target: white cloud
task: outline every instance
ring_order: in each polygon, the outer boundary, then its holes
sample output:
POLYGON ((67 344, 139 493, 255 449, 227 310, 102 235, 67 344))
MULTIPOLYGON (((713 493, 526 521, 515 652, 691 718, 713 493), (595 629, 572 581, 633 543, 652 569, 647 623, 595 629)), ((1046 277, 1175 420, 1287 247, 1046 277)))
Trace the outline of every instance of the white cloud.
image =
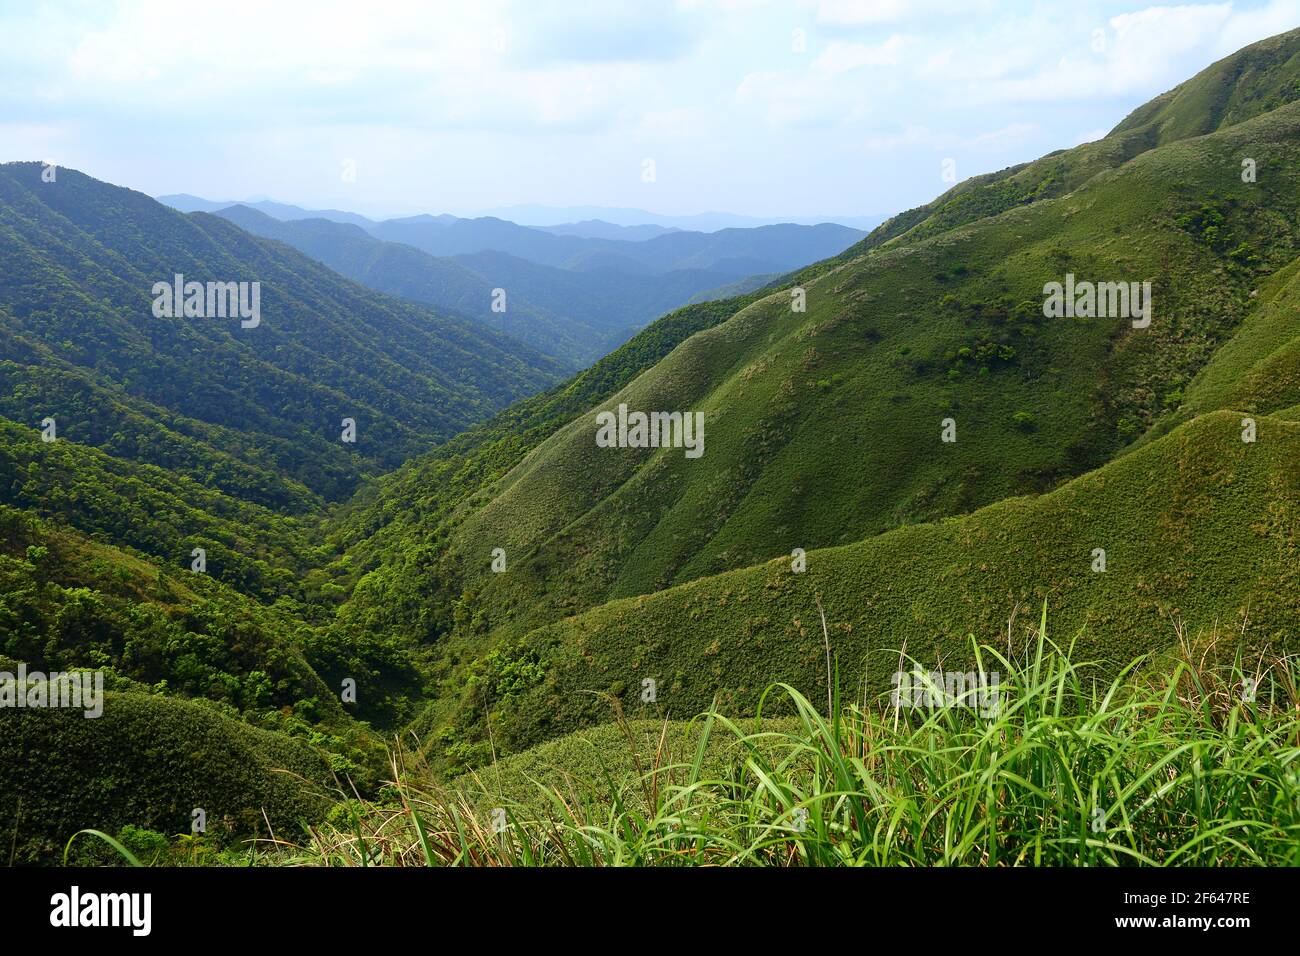
POLYGON ((901 64, 906 40, 896 35, 877 45, 834 40, 805 67, 750 73, 743 78, 735 93, 739 104, 760 107, 770 123, 777 126, 823 125, 854 121, 872 112, 881 94, 897 84, 897 74, 888 69, 901 64), (859 72, 869 68, 878 68, 869 81, 859 72))
POLYGON ((820 0, 817 11, 817 20, 822 23, 857 26, 887 22, 899 19, 908 13, 909 0, 820 0))
POLYGON ((1300 0, 1273 0, 1260 9, 1236 11, 1220 32, 1216 42, 1215 55, 1221 58, 1253 42, 1291 30, 1300 24, 1300 0))
MULTIPOLYGON (((1056 62, 1036 65, 1032 69, 977 85, 966 83, 966 92, 974 99, 985 102, 1008 101, 1047 102, 1141 95, 1148 98, 1185 80, 1215 59, 1254 41, 1300 23, 1300 2, 1285 0, 1261 10, 1239 12, 1233 2, 1152 7, 1111 17, 1104 28, 1104 46, 1094 50, 1091 36, 1058 47, 1056 62), (1222 47, 1225 33, 1239 37, 1227 51, 1222 47)), ((969 62, 940 64, 939 71, 954 74, 973 65, 969 62)))
POLYGON ((836 41, 832 42, 812 64, 812 70, 833 77, 867 66, 895 66, 900 63, 905 40, 900 36, 894 35, 882 44, 874 45, 836 41))
POLYGON ((1032 134, 1039 132, 1040 128, 1036 124, 1024 123, 1013 123, 997 129, 973 134, 963 134, 951 131, 939 132, 923 126, 909 125, 897 133, 878 134, 869 136, 863 141, 863 148, 870 153, 895 153, 904 149, 920 148, 931 151, 984 151, 1002 148, 1008 144, 1021 143, 1032 134))
POLYGON ((516 202, 644 204, 640 157, 662 159, 655 195, 684 209, 725 206, 773 209, 769 197, 821 214, 843 201, 858 211, 886 212, 933 196, 933 156, 959 156, 963 166, 995 169, 1097 136, 1138 105, 1241 46, 1300 25, 1300 0, 1082 0, 1053 4, 1031 0, 740 0, 655 0, 610 11, 590 0, 369 0, 231 0, 219 5, 157 0, 104 0, 95 4, 0 4, 0 115, 7 159, 51 155, 138 188, 243 196, 260 192, 319 206, 303 190, 337 189, 339 157, 356 157, 365 171, 358 183, 330 199, 339 206, 351 197, 389 206, 516 202), (1104 29, 1105 47, 1092 49, 1096 28, 1104 29), (807 42, 802 52, 791 43, 796 28, 807 42))
POLYGON ((965 18, 974 15, 985 15, 997 6, 993 0, 896 0, 813 0, 816 4, 816 19, 818 23, 836 27, 867 27, 907 20, 922 20, 936 16, 965 18))

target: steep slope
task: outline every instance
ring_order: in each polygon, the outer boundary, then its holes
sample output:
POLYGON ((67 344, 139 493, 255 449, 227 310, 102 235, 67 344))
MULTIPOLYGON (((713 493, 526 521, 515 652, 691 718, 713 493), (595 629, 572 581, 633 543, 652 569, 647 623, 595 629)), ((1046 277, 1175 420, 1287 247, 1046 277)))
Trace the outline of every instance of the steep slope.
MULTIPOLYGON (((1300 103, 1289 100, 1300 31, 1243 52, 1105 139, 960 186, 935 203, 897 217, 847 252, 742 298, 672 312, 570 382, 512 405, 431 450, 427 447, 527 390, 550 381, 554 367, 499 335, 356 287, 290 249, 209 215, 180 216, 131 193, 61 170, 56 192, 33 165, 0 168, 0 251, 17 265, 0 283, 0 384, 0 510, 0 663, 105 669, 115 717, 91 729, 63 715, 0 714, 0 808, 33 858, 82 822, 178 824, 195 788, 216 792, 237 817, 270 803, 278 821, 322 812, 315 795, 275 789, 273 768, 286 765, 321 785, 329 766, 367 776, 377 739, 364 722, 393 731, 408 722, 455 769, 609 717, 609 697, 637 712, 642 679, 656 679, 659 709, 684 717, 716 700, 731 713, 752 712, 764 687, 784 679, 819 698, 828 676, 820 604, 845 693, 883 691, 902 650, 930 667, 964 666, 971 635, 1021 655, 1045 601, 1060 633, 1104 668, 1187 635, 1261 653, 1300 649, 1300 385, 1295 298, 1300 247, 1300 103), (264 321, 256 330, 205 320, 150 322, 149 288, 176 270, 193 277, 265 280, 264 321), (1044 289, 1066 280, 1152 283, 1155 309, 1150 324, 1122 315, 1060 319, 1044 313, 1044 289), (618 408, 703 415, 698 458, 681 447, 602 447, 597 414, 618 408), (40 753, 62 768, 40 792, 39 824, 3 798, 40 753), (360 422, 384 421, 381 447, 337 448, 335 421, 361 407, 360 422), (59 403, 60 441, 42 442, 34 403, 59 403), (363 489, 322 530, 284 512, 313 516, 358 485, 363 489), (211 542, 212 574, 185 571, 188 547, 211 542), (104 748, 144 754, 125 768, 103 764, 104 748), (364 479, 418 451, 422 456, 371 484, 364 479), (359 704, 339 702, 344 679, 358 680, 359 704), (1256 160, 1258 179, 1242 179, 1243 158, 1256 160)), ((745 249, 672 234, 678 250, 647 261, 586 243, 563 262, 597 272, 745 261, 745 249)), ((423 216, 411 230, 456 230, 423 216)))
POLYGON ((939 232, 1036 201, 1063 196, 1105 169, 1117 168, 1144 151, 1172 142, 1206 134, 1300 99, 1300 66, 1295 61, 1300 29, 1253 44, 1208 67, 1192 79, 1134 111, 1105 138, 1070 150, 1054 152, 1032 162, 965 180, 930 203, 892 217, 839 257, 842 262, 901 236, 917 237, 939 232))
POLYGON ((264 809, 278 828, 319 817, 335 784, 331 770, 349 773, 364 789, 373 786, 382 768, 383 742, 357 718, 381 723, 406 718, 398 686, 413 675, 402 659, 387 656, 380 638, 346 647, 331 644, 294 617, 289 606, 263 607, 207 576, 152 562, 129 548, 112 546, 0 504, 0 670, 11 676, 24 663, 30 676, 86 668, 102 673, 102 713, 88 720, 78 708, 0 708, 0 826, 7 862, 56 861, 67 839, 81 827, 114 830, 128 822, 173 833, 188 832, 191 808, 205 808, 213 834, 246 834, 261 830, 264 809), (336 691, 340 672, 358 679, 360 706, 342 704, 336 691))
POLYGON ((1114 129, 1112 135, 1141 130, 1147 131, 1153 146, 1210 133, 1255 117, 1300 99, 1300 52, 1296 48, 1296 39, 1300 31, 1291 31, 1254 44, 1216 63, 1193 78, 1137 109, 1114 129))
POLYGON ((0 736, 0 836, 6 847, 6 864, 59 864, 70 836, 88 827, 115 834, 128 824, 171 835, 191 832, 195 808, 206 814, 206 835, 227 839, 291 831, 307 822, 319 822, 326 814, 338 785, 327 760, 304 741, 250 727, 202 705, 159 696, 113 692, 105 695, 103 716, 90 721, 74 710, 27 710, 5 713, 0 736))
MULTIPOLYGON (((138 193, 101 183, 73 170, 60 169, 54 182, 42 182, 40 163, 16 163, 0 167, 0 252, 7 264, 0 291, 5 376, 35 379, 47 368, 59 371, 70 393, 99 388, 117 393, 125 409, 147 416, 165 409, 164 426, 210 446, 212 459, 231 471, 271 470, 324 499, 350 495, 363 475, 392 467, 432 442, 440 441, 514 400, 552 383, 561 369, 551 360, 475 324, 369 292, 285 247, 259 240, 214 216, 183 216, 138 193), (156 318, 152 313, 155 282, 170 282, 177 273, 194 282, 260 282, 260 324, 242 328, 240 319, 156 318), (350 446, 339 441, 345 416, 358 422, 358 441, 350 446)), ((44 408, 31 403, 18 420, 31 426, 50 416, 71 441, 90 441, 95 433, 58 403, 44 408)), ((291 483, 276 492, 283 501, 296 493, 291 483)))
POLYGON ((1159 433, 1198 414, 1225 408, 1237 409, 1253 415, 1277 413, 1300 403, 1300 258, 1264 281, 1253 293, 1254 308, 1235 336, 1218 350, 1202 372, 1189 384, 1177 413, 1163 423, 1159 433))
POLYGON ((69 440, 44 441, 39 430, 0 418, 0 501, 107 541, 133 547, 168 567, 189 569, 196 547, 205 551, 206 573, 248 595, 271 602, 281 597, 306 598, 321 584, 316 575, 303 574, 312 563, 312 551, 301 524, 279 510, 248 501, 166 468, 115 456, 103 450, 69 440))
POLYGON ((1240 642, 1246 657, 1300 651, 1300 423, 1261 417, 1258 442, 1242 442, 1238 412, 1217 412, 1197 419, 1142 449, 1043 496, 1005 500, 964 517, 899 529, 852 545, 807 553, 807 571, 795 574, 789 557, 636 598, 620 600, 500 646, 471 667, 472 690, 461 697, 453 721, 460 754, 481 739, 484 714, 491 712, 495 752, 523 749, 552 736, 610 718, 609 694, 630 714, 693 716, 717 700, 729 713, 753 713, 760 695, 772 682, 787 681, 814 699, 824 699, 827 665, 816 601, 822 601, 843 692, 851 697, 887 693, 902 651, 927 669, 968 670, 971 636, 1019 658, 1032 646, 1039 609, 1048 602, 1057 640, 1075 643, 1075 661, 1097 661, 1099 677, 1145 653, 1176 645, 1180 632, 1200 647, 1217 637, 1229 659, 1240 642), (656 679, 658 701, 648 709, 639 698, 643 679, 656 679), (1096 548, 1105 549, 1105 572, 1096 570, 1096 548))
POLYGON ((344 734, 359 730, 353 717, 385 725, 409 715, 400 696, 416 678, 403 659, 390 653, 385 634, 370 634, 343 646, 316 632, 296 615, 292 601, 267 608, 208 575, 155 562, 129 546, 105 544, 77 531, 0 504, 0 655, 44 670, 87 667, 104 668, 113 687, 207 699, 232 714, 269 729, 292 730, 296 723, 318 724, 344 734), (343 705, 335 689, 342 676, 355 677, 359 691, 357 706, 343 705))
POLYGON ((483 489, 509 472, 555 432, 624 387, 695 333, 726 321, 755 298, 751 297, 694 305, 669 314, 564 385, 518 403, 369 486, 335 515, 327 547, 337 558, 330 570, 358 590, 351 602, 343 605, 331 632, 344 644, 379 630, 419 646, 443 636, 469 610, 455 568, 447 563, 446 539, 451 529, 450 520, 464 503, 483 500, 483 489))

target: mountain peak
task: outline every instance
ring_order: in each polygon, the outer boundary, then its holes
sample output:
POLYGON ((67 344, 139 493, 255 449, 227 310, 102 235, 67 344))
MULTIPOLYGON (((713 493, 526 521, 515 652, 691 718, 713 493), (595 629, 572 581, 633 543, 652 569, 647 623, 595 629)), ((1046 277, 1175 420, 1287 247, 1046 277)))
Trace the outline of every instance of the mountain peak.
POLYGON ((1188 80, 1136 109, 1108 134, 1108 138, 1146 128, 1152 133, 1151 147, 1206 134, 1263 114, 1300 98, 1300 28, 1252 44, 1218 61, 1188 80))

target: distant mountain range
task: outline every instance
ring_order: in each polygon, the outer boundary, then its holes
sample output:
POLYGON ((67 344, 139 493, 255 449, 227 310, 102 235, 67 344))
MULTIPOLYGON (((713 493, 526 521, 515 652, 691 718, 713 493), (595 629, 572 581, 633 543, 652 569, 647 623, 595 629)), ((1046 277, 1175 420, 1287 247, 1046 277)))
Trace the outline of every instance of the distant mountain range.
POLYGON ((734 279, 753 274, 786 272, 842 251, 865 234, 860 231, 833 224, 806 226, 788 224, 725 229, 710 233, 678 231, 639 241, 601 239, 551 233, 491 217, 446 222, 425 217, 386 220, 369 228, 377 238, 409 244, 436 256, 452 256, 487 251, 503 252, 545 265, 580 271, 605 269, 630 274, 664 273, 679 269, 713 269, 734 279))
POLYGON ((679 306, 755 288, 777 276, 841 252, 864 236, 862 232, 835 224, 805 225, 784 224, 701 232, 655 226, 619 226, 592 220, 537 229, 494 217, 470 219, 428 214, 377 222, 339 210, 307 210, 267 200, 227 206, 187 194, 160 198, 180 211, 215 213, 260 236, 284 242, 343 275, 371 288, 474 318, 578 369, 614 349, 651 320, 679 306), (493 293, 503 289, 504 302, 493 293))
POLYGON ((542 231, 560 235, 577 236, 587 238, 639 241, 679 230, 674 227, 667 227, 655 224, 625 225, 617 225, 601 219, 589 219, 579 222, 564 223, 559 225, 542 225, 533 227, 542 231))
POLYGON ((537 204, 523 204, 486 210, 482 215, 506 219, 524 225, 541 227, 558 222, 571 223, 594 219, 614 226, 633 227, 651 225, 667 229, 710 232, 726 228, 751 228, 785 223, 811 225, 829 222, 867 231, 876 227, 888 217, 882 215, 870 216, 758 217, 721 212, 707 212, 693 215, 675 216, 662 215, 636 208, 587 206, 552 206, 537 204))
MULTIPOLYGON (((832 223, 869 232, 888 218, 883 215, 862 216, 758 217, 719 212, 710 212, 681 216, 668 216, 634 208, 590 206, 551 206, 536 204, 524 204, 487 210, 472 218, 496 218, 558 234, 598 238, 636 240, 650 238, 671 231, 713 232, 728 228, 749 228, 781 224, 814 225, 832 223)), ((234 205, 248 206, 279 219, 322 218, 365 226, 389 218, 432 219, 449 222, 460 217, 447 214, 376 218, 334 209, 312 209, 265 199, 213 200, 182 193, 157 196, 158 201, 184 212, 213 212, 234 205)))
MULTIPOLYGON (((315 218, 367 227, 374 224, 374 220, 358 214, 337 210, 309 210, 297 206, 266 200, 238 203, 259 211, 275 219, 288 220, 315 218)), ((212 213, 236 204, 230 201, 214 201, 187 194, 175 194, 156 197, 159 202, 185 213, 196 212, 212 213)))

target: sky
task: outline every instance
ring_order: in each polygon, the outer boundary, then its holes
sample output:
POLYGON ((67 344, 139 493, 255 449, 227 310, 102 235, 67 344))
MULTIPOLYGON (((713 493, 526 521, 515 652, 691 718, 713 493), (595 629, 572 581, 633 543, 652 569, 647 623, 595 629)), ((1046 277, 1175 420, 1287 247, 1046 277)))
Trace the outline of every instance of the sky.
POLYGON ((1300 26, 1300 0, 1264 0, 1158 6, 1097 0, 1059 0, 1050 3, 922 0, 473 0, 417 3, 406 0, 38 3, 0 0, 0 160, 45 160, 154 195, 182 192, 219 200, 260 198, 381 215, 448 212, 462 216, 522 204, 637 207, 671 216, 720 211, 759 217, 824 218, 891 214, 930 200, 959 180, 1102 136, 1131 110, 1245 44, 1300 26))

